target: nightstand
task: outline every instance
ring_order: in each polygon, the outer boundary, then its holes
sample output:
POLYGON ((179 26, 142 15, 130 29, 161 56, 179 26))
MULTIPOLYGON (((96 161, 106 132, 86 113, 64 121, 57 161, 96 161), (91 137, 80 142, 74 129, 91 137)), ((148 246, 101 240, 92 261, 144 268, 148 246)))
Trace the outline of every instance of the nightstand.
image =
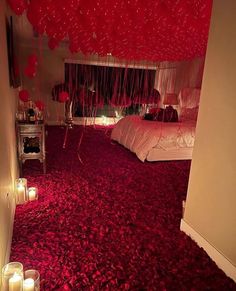
POLYGON ((20 173, 22 177, 22 166, 26 160, 38 159, 43 165, 43 172, 45 175, 46 171, 46 165, 45 142, 45 127, 44 123, 33 123, 35 124, 27 123, 23 123, 17 122, 16 125, 17 135, 18 153, 18 157, 20 169, 20 173))

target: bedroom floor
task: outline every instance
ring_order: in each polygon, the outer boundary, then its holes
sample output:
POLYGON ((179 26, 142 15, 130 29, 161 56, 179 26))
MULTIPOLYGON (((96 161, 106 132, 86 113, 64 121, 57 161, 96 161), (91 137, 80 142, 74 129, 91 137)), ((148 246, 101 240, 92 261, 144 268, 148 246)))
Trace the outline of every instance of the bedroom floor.
POLYGON ((130 152, 119 145, 111 143, 108 132, 101 128, 96 130, 90 127, 85 128, 77 126, 69 132, 67 148, 62 150, 64 129, 60 127, 49 127, 47 139, 47 174, 43 175, 38 161, 25 163, 25 176, 28 180, 28 185, 39 187, 39 200, 17 207, 16 212, 11 257, 11 261, 21 261, 25 269, 32 268, 39 270, 41 277, 41 290, 208 290, 236 290, 236 284, 225 275, 195 243, 179 230, 182 208, 182 201, 186 195, 190 165, 189 161, 142 163, 130 152))

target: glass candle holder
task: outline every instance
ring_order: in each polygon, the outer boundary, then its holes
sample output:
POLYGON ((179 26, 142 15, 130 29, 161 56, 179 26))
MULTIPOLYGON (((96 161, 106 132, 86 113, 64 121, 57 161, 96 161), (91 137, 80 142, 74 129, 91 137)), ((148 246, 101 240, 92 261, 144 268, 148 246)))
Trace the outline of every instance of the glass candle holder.
POLYGON ((36 270, 30 269, 32 270, 27 270, 24 272, 24 276, 23 289, 25 291, 39 291, 40 289, 40 275, 38 271, 36 270))
POLYGON ((16 204, 22 204, 26 201, 27 185, 27 179, 23 178, 18 178, 20 179, 16 179, 15 185, 16 185, 15 189, 16 188, 15 192, 16 196, 15 195, 16 199, 16 204))
POLYGON ((23 265, 19 262, 11 262, 7 264, 2 268, 2 285, 1 290, 4 291, 23 291, 23 265))
POLYGON ((38 198, 38 189, 35 187, 29 187, 27 191, 27 200, 30 201, 37 200, 38 198))

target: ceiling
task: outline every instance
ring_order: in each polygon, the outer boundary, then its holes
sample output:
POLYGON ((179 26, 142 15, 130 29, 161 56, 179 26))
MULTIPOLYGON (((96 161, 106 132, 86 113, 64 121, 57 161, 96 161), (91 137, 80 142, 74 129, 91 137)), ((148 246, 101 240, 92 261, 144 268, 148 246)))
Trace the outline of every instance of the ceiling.
POLYGON ((188 60, 205 55, 207 44, 212 4, 212 0, 107 0, 33 0, 29 1, 23 0, 8 0, 8 4, 17 15, 23 15, 18 18, 18 32, 22 38, 26 39, 32 37, 33 33, 33 29, 40 35, 47 36, 48 44, 51 49, 56 49, 63 42, 68 44, 68 48, 72 53, 81 52, 84 54, 96 54, 103 56, 108 54, 118 58, 129 60, 145 60, 157 62, 162 61, 169 61, 188 60), (27 23, 29 19, 31 26, 27 23))

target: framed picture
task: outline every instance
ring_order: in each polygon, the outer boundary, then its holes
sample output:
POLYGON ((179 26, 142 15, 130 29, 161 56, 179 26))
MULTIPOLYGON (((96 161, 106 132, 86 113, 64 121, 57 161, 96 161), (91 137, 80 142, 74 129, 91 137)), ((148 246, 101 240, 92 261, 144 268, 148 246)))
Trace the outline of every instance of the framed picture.
POLYGON ((14 40, 13 21, 13 19, 11 15, 9 18, 6 18, 6 26, 7 44, 8 56, 9 74, 9 78, 10 86, 14 88, 18 88, 20 85, 21 84, 20 79, 20 75, 18 61, 15 51, 14 40))

